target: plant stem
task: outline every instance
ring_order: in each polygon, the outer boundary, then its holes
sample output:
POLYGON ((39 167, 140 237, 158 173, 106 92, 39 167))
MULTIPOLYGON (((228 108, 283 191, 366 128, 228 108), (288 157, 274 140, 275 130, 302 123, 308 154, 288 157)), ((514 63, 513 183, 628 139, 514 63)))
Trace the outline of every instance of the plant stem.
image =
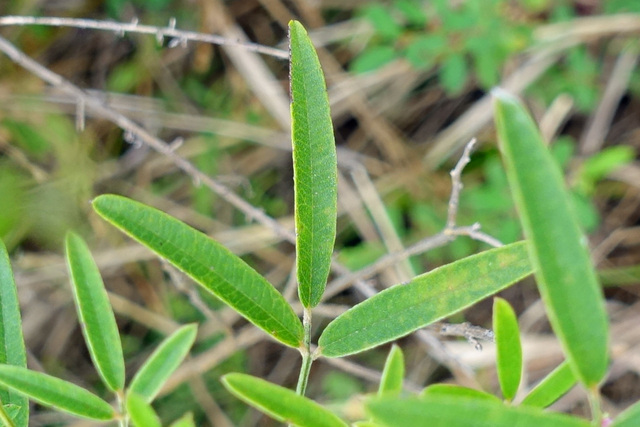
POLYGON ((301 351, 302 355, 302 364, 296 390, 296 393, 303 396, 305 393, 309 375, 313 359, 310 346, 311 336, 311 312, 310 308, 305 308, 303 314, 303 325, 304 329, 303 348, 301 351))
POLYGON ((116 397, 118 409, 121 417, 118 421, 118 427, 128 427, 128 420, 129 418, 126 412, 125 399, 124 391, 120 390, 116 392, 116 397))
POLYGON ((598 386, 594 386, 588 390, 588 397, 591 410, 592 414, 592 422, 594 426, 600 427, 602 422, 602 417, 600 397, 598 386))

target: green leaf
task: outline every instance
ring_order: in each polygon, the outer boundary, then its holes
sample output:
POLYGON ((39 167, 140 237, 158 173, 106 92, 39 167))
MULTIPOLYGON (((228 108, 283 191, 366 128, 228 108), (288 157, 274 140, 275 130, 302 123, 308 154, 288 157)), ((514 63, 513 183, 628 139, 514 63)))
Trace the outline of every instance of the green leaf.
POLYGON ((443 60, 439 75, 440 82, 447 93, 453 95, 459 92, 463 89, 467 79, 468 72, 466 59, 461 53, 455 53, 448 56, 447 58, 443 60))
POLYGON ((237 311, 251 322, 281 342, 292 347, 298 347, 302 341, 303 331, 301 322, 291 307, 280 293, 263 277, 227 249, 207 236, 176 219, 158 210, 120 196, 104 195, 96 198, 93 202, 94 209, 105 219, 171 263, 205 288, 237 311))
POLYGON ((509 406, 486 399, 477 399, 468 397, 435 395, 434 396, 405 398, 385 397, 369 400, 366 405, 367 412, 372 416, 374 421, 380 422, 387 427, 462 427, 502 427, 525 426, 563 427, 587 427, 592 425, 588 421, 562 414, 545 412, 538 408, 509 406))
POLYGON ((394 60, 397 56, 395 49, 391 46, 383 45, 381 46, 371 46, 362 51, 349 65, 350 71, 360 74, 376 70, 394 60))
POLYGON ((624 411, 616 417, 614 421, 609 427, 637 427, 640 423, 640 402, 637 402, 631 406, 624 411))
POLYGON ((395 8, 399 10, 407 21, 412 25, 422 27, 426 25, 427 21, 427 17, 422 7, 422 3, 418 1, 414 0, 395 0, 393 4, 394 4, 395 8))
POLYGON ((506 400, 511 401, 515 396, 521 381, 522 365, 522 349, 517 318, 513 309, 507 301, 501 298, 495 298, 493 309, 493 324, 495 336, 497 353, 496 358, 498 377, 503 396, 506 400))
POLYGON ((441 267, 417 277, 405 284, 396 285, 383 291, 345 312, 329 323, 319 339, 318 353, 328 357, 338 357, 360 352, 399 338, 442 318, 459 311, 507 287, 530 274, 532 270, 527 256, 525 242, 520 242, 481 253, 441 267))
POLYGON ((513 96, 501 90, 495 90, 495 113, 497 130, 511 188, 527 240, 531 262, 536 273, 537 284, 546 307, 551 324, 580 379, 589 387, 597 385, 605 375, 608 363, 608 325, 602 293, 588 251, 586 238, 581 232, 573 214, 560 172, 554 162, 535 124, 521 103, 513 96))
POLYGON ((403 381, 405 373, 405 366, 403 352, 395 343, 392 347, 385 363, 378 391, 378 395, 398 395, 402 390, 403 381))
POLYGON ((383 38, 389 40, 396 40, 402 33, 402 27, 394 20, 389 11, 383 6, 378 4, 374 4, 364 8, 364 17, 370 21, 376 32, 383 38))
POLYGON ((421 397, 437 396, 462 397, 472 398, 476 400, 479 399, 485 399, 497 402, 501 401, 495 396, 486 392, 461 386, 450 384, 434 384, 424 389, 420 394, 421 397))
POLYGON ((291 103, 294 177, 297 273, 299 296, 302 303, 307 308, 316 306, 320 301, 326 285, 336 233, 337 199, 337 169, 336 150, 325 82, 316 52, 303 26, 298 21, 291 21, 289 25, 290 31, 290 73, 292 104, 291 103))
POLYGON ((612 147, 608 147, 597 153, 585 160, 578 172, 576 180, 577 186, 583 193, 590 194, 592 193, 597 182, 605 178, 606 176, 620 167, 633 161, 635 154, 633 148, 626 146, 616 146, 612 147))
POLYGON ((441 55, 447 52, 448 46, 448 39, 444 36, 440 34, 419 34, 407 46, 405 50, 405 56, 412 66, 420 70, 425 70, 433 66, 441 55))
POLYGON ((299 426, 310 427, 344 427, 348 425, 333 413, 313 401, 290 390, 249 375, 237 373, 224 375, 222 382, 229 391, 242 400, 277 420, 299 426))
POLYGON ((145 398, 134 393, 128 393, 126 400, 126 406, 127 412, 134 426, 139 427, 161 427, 161 422, 158 416, 152 407, 145 398))
POLYGON ((143 397, 147 402, 151 402, 155 397, 165 382, 180 364, 188 353, 195 339, 197 331, 197 327, 194 323, 182 327, 165 339, 149 357, 133 378, 129 387, 129 392, 143 397))
POLYGON ((4 365, 0 365, 0 384, 13 389, 18 392, 28 396, 34 400, 46 406, 51 406, 65 412, 78 416, 96 420, 105 421, 114 419, 116 414, 111 406, 97 396, 84 389, 66 381, 42 373, 29 370, 23 367, 4 365))
POLYGON ((571 389, 577 383, 577 378, 570 365, 566 360, 550 373, 533 389, 525 397, 521 403, 522 405, 535 406, 544 408, 552 404, 571 389))
POLYGON ((81 237, 73 233, 69 232, 66 237, 66 256, 72 282, 72 289, 79 320, 82 326, 82 331, 93 362, 105 385, 114 392, 124 389, 125 375, 125 368, 122 347, 114 314, 98 268, 92 257, 89 249, 81 237))
POLYGON ((180 418, 172 423, 169 427, 196 427, 193 418, 193 413, 189 412, 188 412, 180 418))
MULTIPOLYGON (((20 310, 16 287, 8 254, 2 239, 0 239, 0 363, 22 367, 26 367, 26 351, 22 332, 20 310)), ((14 405, 19 408, 17 413, 13 420, 17 427, 26 427, 28 424, 29 412, 28 399, 22 395, 11 390, 0 389, 0 402, 4 405, 14 405)))
POLYGON ((354 427, 385 427, 384 425, 370 421, 358 421, 354 423, 352 423, 352 426, 354 427))

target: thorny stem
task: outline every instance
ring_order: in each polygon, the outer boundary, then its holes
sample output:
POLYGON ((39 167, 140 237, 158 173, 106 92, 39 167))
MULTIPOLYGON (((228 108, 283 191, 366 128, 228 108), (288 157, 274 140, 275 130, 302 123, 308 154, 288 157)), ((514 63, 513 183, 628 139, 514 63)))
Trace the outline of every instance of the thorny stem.
POLYGON ((296 394, 303 396, 305 393, 311 366, 313 361, 313 356, 311 352, 311 309, 305 307, 303 313, 303 325, 304 329, 303 348, 301 351, 302 355, 302 364, 296 390, 296 394))

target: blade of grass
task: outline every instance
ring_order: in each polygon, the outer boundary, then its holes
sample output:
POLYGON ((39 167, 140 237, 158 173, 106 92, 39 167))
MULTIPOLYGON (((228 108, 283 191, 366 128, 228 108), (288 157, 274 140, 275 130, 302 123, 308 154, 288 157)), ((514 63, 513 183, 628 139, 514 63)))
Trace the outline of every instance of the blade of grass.
POLYGON ((564 187, 562 175, 553 160, 534 122, 518 99, 502 90, 495 90, 494 94, 496 127, 511 189, 527 239, 530 257, 536 273, 536 280, 552 326, 581 381, 589 388, 595 387, 604 378, 608 363, 608 323, 602 293, 588 251, 586 238, 582 233, 575 218, 564 187))
POLYGON ((392 347, 385 363, 378 391, 378 395, 398 395, 402 390, 403 381, 405 373, 405 368, 403 352, 395 343, 392 347))
POLYGON ((512 308, 508 302, 501 298, 495 298, 493 309, 493 325, 497 350, 496 359, 498 377, 503 396, 508 401, 512 401, 516 394, 521 381, 522 367, 522 349, 517 318, 512 308))
POLYGON ((316 306, 321 300, 329 273, 336 232, 337 200, 337 162, 334 136, 325 81, 317 54, 303 26, 298 21, 290 21, 289 26, 290 48, 290 70, 292 130, 294 178, 297 274, 299 297, 303 305, 308 308, 316 306))
POLYGON ((294 425, 308 427, 344 427, 348 425, 333 413, 313 401, 290 390, 249 375, 237 373, 224 375, 222 382, 228 390, 242 400, 279 421, 285 421, 294 425))
POLYGON ((538 408, 509 406, 484 398, 479 399, 457 396, 434 395, 430 396, 408 398, 386 397, 372 399, 366 403, 367 412, 372 416, 373 420, 383 423, 387 427, 500 427, 527 426, 562 427, 588 427, 592 425, 585 420, 563 414, 545 412, 538 408))
MULTIPOLYGON (((0 363, 22 367, 26 367, 26 353, 22 330, 19 302, 8 253, 2 239, 0 239, 0 363)), ((24 396, 11 390, 0 388, 0 403, 4 405, 15 405, 18 409, 13 421, 17 427, 28 427, 29 411, 28 399, 24 396)))
POLYGON ((230 306, 252 323, 280 342, 292 347, 299 347, 303 338, 303 329, 302 324, 292 308, 278 291, 263 277, 230 251, 204 234, 176 219, 158 210, 121 196, 109 195, 102 195, 93 200, 93 206, 97 213, 130 236, 170 262, 198 283, 230 306))
POLYGON ((122 347, 116 322, 101 275, 88 247, 81 237, 74 233, 69 232, 66 237, 66 255, 71 278, 74 300, 85 340, 92 360, 105 385, 111 390, 115 392, 124 389, 125 377, 125 368, 122 347))
POLYGON ((66 381, 38 372, 32 371, 22 367, 6 365, 0 365, 0 384, 15 390, 46 406, 51 406, 65 412, 82 417, 102 421, 114 420, 116 414, 113 408, 104 400, 84 389, 66 381))
POLYGON ((566 360, 550 373, 532 390, 526 396, 521 403, 523 405, 535 406, 544 408, 552 404, 572 388, 577 383, 577 378, 570 365, 566 360))
POLYGON ((489 250, 441 267, 417 277, 405 284, 396 285, 377 294, 340 315, 330 323, 323 332, 318 341, 318 353, 327 357, 338 357, 360 352, 399 338, 442 318, 461 310, 509 286, 530 274, 532 270, 528 259, 525 242, 518 242, 500 248, 489 250))
POLYGON ((162 386, 187 355, 196 337, 197 326, 194 324, 184 326, 165 339, 145 362, 135 375, 129 387, 129 392, 137 395, 143 398, 148 402, 152 401, 160 390, 162 386))

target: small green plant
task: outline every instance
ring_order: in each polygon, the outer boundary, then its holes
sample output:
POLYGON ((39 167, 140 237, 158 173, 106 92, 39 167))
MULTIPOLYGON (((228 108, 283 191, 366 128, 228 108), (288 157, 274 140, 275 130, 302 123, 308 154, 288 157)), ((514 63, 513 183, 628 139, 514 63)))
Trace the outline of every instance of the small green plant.
MULTIPOLYGON (((470 76, 474 75, 485 90, 498 83, 500 68, 509 56, 521 51, 531 43, 531 28, 525 23, 510 17, 513 12, 503 0, 473 0, 462 2, 454 6, 446 1, 425 2, 420 0, 395 0, 385 7, 379 4, 368 5, 362 9, 362 14, 373 26, 374 36, 367 46, 352 62, 350 70, 360 73, 374 70, 397 58, 403 57, 417 69, 426 70, 434 66, 439 65, 438 77, 441 85, 450 94, 458 93, 463 89, 470 76)), ((518 5, 527 11, 532 8, 526 5, 518 5)))
MULTIPOLYGON (((301 23, 290 22, 290 69, 298 295, 304 309, 301 321, 285 298, 262 276, 216 241, 161 211, 120 196, 103 194, 93 201, 93 209, 103 218, 168 261, 275 340, 300 352, 302 363, 296 391, 239 372, 225 375, 222 382, 231 393, 277 420, 305 427, 346 426, 346 422, 337 414, 304 396, 312 363, 319 357, 336 358, 358 353, 395 340, 461 310, 508 287, 534 272, 553 328, 564 349, 566 360, 518 404, 514 404, 521 379, 522 355, 516 315, 505 300, 495 299, 494 310, 498 376, 504 401, 485 392, 454 386, 434 385, 411 397, 402 392, 404 365, 401 349, 393 347, 385 365, 379 391, 364 402, 368 419, 354 422, 360 426, 511 426, 515 425, 576 426, 600 425, 603 415, 600 408, 599 388, 608 367, 608 326, 603 297, 580 229, 574 217, 561 176, 534 123, 519 101, 503 91, 495 90, 496 123, 507 175, 527 240, 482 252, 420 275, 381 292, 341 314, 327 325, 312 345, 312 309, 322 300, 329 271, 336 230, 336 154, 325 83, 317 55, 301 23), (576 417, 542 410, 578 382, 589 392, 593 423, 576 417)), ((91 358, 105 386, 114 394, 117 407, 78 386, 26 368, 17 299, 6 250, 0 245, 0 314, 2 318, 0 384, 7 388, 0 390, 0 415, 7 426, 27 426, 29 408, 23 395, 72 414, 99 421, 116 420, 122 425, 156 426, 161 424, 150 403, 188 352, 195 338, 196 326, 187 324, 165 340, 126 386, 123 357, 116 324, 101 278, 84 241, 72 232, 66 237, 66 251, 76 305, 91 358)), ((636 404, 612 424, 618 427, 640 423, 640 404, 636 404)), ((173 425, 194 425, 188 415, 173 425)))

